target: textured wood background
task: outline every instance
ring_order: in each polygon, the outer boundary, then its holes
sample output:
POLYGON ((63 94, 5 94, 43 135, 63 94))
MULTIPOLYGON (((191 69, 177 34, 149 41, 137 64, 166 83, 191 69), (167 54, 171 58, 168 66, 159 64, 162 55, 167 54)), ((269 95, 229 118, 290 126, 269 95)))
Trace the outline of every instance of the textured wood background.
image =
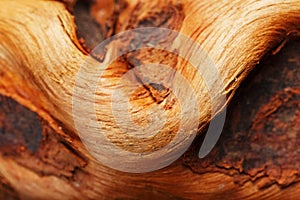
MULTIPOLYGON (((207 199, 238 199, 244 197, 266 199, 276 199, 281 198, 292 199, 300 193, 300 71, 300 39, 292 39, 275 55, 266 55, 265 59, 261 62, 243 83, 227 110, 228 114, 223 132, 219 141, 211 153, 202 160, 197 157, 198 150, 204 135, 200 135, 190 149, 172 166, 182 166, 179 170, 186 170, 189 175, 186 180, 170 181, 168 186, 160 186, 157 178, 165 171, 155 173, 155 181, 152 181, 152 175, 147 175, 147 181, 133 182, 139 189, 136 196, 132 191, 132 196, 143 197, 143 194, 154 197, 171 198, 181 198, 185 192, 189 198, 197 198, 201 195, 207 199), (192 176, 194 181, 199 178, 199 183, 204 185, 208 178, 202 178, 208 174, 214 174, 210 177, 216 177, 215 183, 206 183, 215 187, 197 191, 184 185, 184 181, 189 182, 192 176), (171 187, 175 187, 174 191, 169 191, 171 187)), ((74 184, 78 181, 89 181, 90 174, 84 174, 84 168, 87 164, 84 158, 58 134, 54 132, 46 122, 42 120, 34 113, 8 97, 0 96, 0 155, 6 158, 12 158, 19 165, 29 169, 40 176, 56 176, 74 184)), ((17 199, 21 197, 0 172, 0 199, 17 199)), ((102 40, 101 31, 94 23, 95 32, 99 31, 99 35, 81 37, 91 39, 85 43, 90 47, 102 40)), ((81 15, 81 19, 89 20, 89 16, 80 7, 81 12, 76 14, 77 10, 74 11, 77 16, 81 15)), ((82 32, 86 33, 84 23, 80 25, 80 19, 77 24, 82 32)), ((113 180, 117 182, 117 176, 112 176, 113 180)), ((118 191, 112 187, 112 191, 117 193, 118 191)), ((169 180, 165 180, 160 183, 164 184, 169 180)))

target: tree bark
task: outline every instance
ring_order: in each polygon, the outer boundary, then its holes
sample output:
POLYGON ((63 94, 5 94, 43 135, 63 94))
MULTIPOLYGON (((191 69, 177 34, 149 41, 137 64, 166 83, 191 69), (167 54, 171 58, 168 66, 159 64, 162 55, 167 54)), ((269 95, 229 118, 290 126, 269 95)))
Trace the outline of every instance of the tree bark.
MULTIPOLYGON (((11 133, 13 137, 3 134, 1 141, 0 172, 2 184, 1 193, 14 198, 33 199, 58 199, 139 198, 196 198, 211 199, 270 198, 274 199, 285 198, 294 199, 300 195, 297 145, 299 141, 299 112, 292 113, 292 118, 282 120, 275 112, 282 107, 287 111, 299 110, 299 71, 287 68, 285 76, 295 85, 284 85, 279 91, 269 94, 263 102, 264 106, 257 106, 257 111, 244 121, 239 121, 239 116, 247 117, 246 111, 233 111, 230 115, 231 122, 227 132, 241 132, 241 135, 232 134, 227 137, 233 140, 222 139, 210 155, 203 160, 199 160, 195 154, 203 136, 197 137, 189 151, 177 161, 168 167, 150 173, 138 174, 126 173, 111 169, 99 163, 82 142, 74 121, 78 120, 72 109, 77 74, 90 58, 89 53, 101 64, 114 55, 117 50, 135 41, 131 38, 119 38, 106 44, 104 52, 91 51, 97 42, 127 30, 135 28, 156 27, 172 29, 199 43, 217 69, 223 82, 221 87, 212 76, 211 82, 213 90, 208 90, 205 81, 187 61, 162 49, 141 49, 127 54, 111 63, 103 73, 101 79, 105 84, 99 84, 96 93, 96 119, 85 116, 81 119, 84 124, 92 120, 105 123, 103 130, 114 143, 127 150, 137 152, 146 152, 161 148, 178 132, 178 115, 181 111, 180 102, 165 89, 166 85, 159 86, 138 80, 140 87, 130 99, 133 109, 128 112, 135 123, 142 126, 146 121, 150 110, 165 108, 164 112, 167 117, 166 125, 162 127, 158 137, 153 137, 149 140, 140 140, 129 135, 138 136, 139 129, 129 127, 128 132, 122 135, 115 121, 110 100, 124 74, 132 68, 138 68, 138 63, 146 64, 159 62, 170 67, 187 79, 194 91, 199 113, 190 112, 189 121, 184 127, 193 127, 192 123, 198 122, 197 131, 198 135, 204 132, 212 118, 216 116, 233 97, 241 83, 255 66, 269 53, 276 54, 290 37, 298 37, 300 32, 300 2, 296 0, 282 1, 256 1, 248 0, 227 2, 221 1, 95 1, 91 9, 95 22, 95 32, 100 27, 101 36, 90 42, 87 36, 83 39, 77 38, 81 30, 77 30, 72 13, 77 13, 73 8, 75 1, 10 1, 2 0, 0 4, 0 37, 1 41, 0 48, 0 87, 2 110, 2 133, 11 133), (266 132, 263 122, 273 123, 272 119, 279 123, 272 126, 283 132, 274 136, 273 140, 267 140, 261 133, 266 132), (235 124, 253 122, 251 128, 242 132, 235 124), (18 127, 10 113, 17 114, 20 123, 18 127), (282 150, 281 142, 296 149, 282 150), (265 142, 270 142, 270 148, 257 147, 265 142), (263 159, 254 155, 261 152, 268 157, 263 159), (227 96, 226 103, 221 100, 222 94, 227 96), (252 150, 249 154, 241 146, 252 150), (247 142, 239 145, 240 138, 247 142), (293 126, 297 127, 291 131, 287 127, 293 126), (279 146, 273 147, 277 141, 279 146)), ((172 50, 189 50, 194 46, 187 46, 176 34, 166 38, 166 43, 172 43, 172 50)), ((172 73, 163 74, 159 71, 147 69, 149 77, 162 77, 172 83, 177 82, 172 73)), ((182 87, 177 90, 178 99, 186 97, 186 88, 182 87)), ((295 53, 289 58, 288 63, 299 63, 299 54, 295 53)), ((131 89, 131 85, 121 85, 121 90, 126 93, 131 89)), ((93 69, 89 69, 86 76, 97 78, 98 74, 93 74, 93 69)), ((140 80, 143 72, 136 70, 134 79, 140 80)), ((83 101, 95 101, 82 96, 76 98, 83 101)), ((160 127, 159 120, 152 123, 151 127, 160 127)), ((211 69, 207 68, 207 77, 211 77, 211 69)), ((246 103, 238 109, 246 110, 246 103)), ((93 78, 86 83, 93 84, 93 78)), ((127 118, 120 113, 120 118, 127 118)), ((82 84, 77 87, 85 89, 82 84)), ((146 133, 154 131, 150 128, 146 133)))

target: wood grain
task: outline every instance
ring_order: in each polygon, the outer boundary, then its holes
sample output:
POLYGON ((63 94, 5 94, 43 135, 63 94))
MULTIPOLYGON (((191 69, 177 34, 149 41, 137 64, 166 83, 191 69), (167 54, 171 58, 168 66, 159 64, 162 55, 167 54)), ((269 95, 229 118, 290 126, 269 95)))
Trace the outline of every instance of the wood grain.
MULTIPOLYGON (((196 150, 191 150, 181 159, 167 168, 141 175, 123 173, 108 168, 98 163, 90 154, 80 140, 74 125, 72 111, 72 94, 76 74, 86 59, 89 49, 78 38, 73 17, 63 3, 55 1, 10 1, 2 0, 0 4, 1 17, 0 24, 0 93, 13 99, 39 115, 44 122, 39 126, 43 128, 32 131, 26 129, 15 134, 17 143, 12 146, 10 136, 3 136, 5 150, 13 149, 7 153, 1 149, 0 173, 5 186, 2 191, 15 191, 22 199, 44 199, 50 196, 54 199, 141 198, 151 198, 155 197, 165 199, 173 198, 234 199, 267 199, 296 198, 299 194, 299 172, 290 158, 294 156, 289 154, 296 149, 289 148, 286 152, 282 150, 284 144, 289 146, 292 141, 297 144, 297 127, 291 130, 287 124, 298 124, 297 117, 299 113, 286 113, 282 116, 274 112, 281 109, 283 113, 297 108, 299 97, 297 82, 299 76, 289 66, 284 76, 295 82, 296 86, 284 87, 265 100, 249 121, 253 123, 249 132, 245 131, 240 135, 227 136, 236 142, 244 134, 250 134, 250 148, 255 153, 262 153, 268 157, 264 159, 247 153, 246 149, 230 148, 230 142, 224 141, 225 148, 217 147, 203 162, 194 157, 196 150), (276 133, 288 133, 285 137, 277 134, 268 140, 260 134, 268 130, 265 124, 271 124, 276 122, 276 133), (34 133, 43 137, 37 148, 37 141, 26 141, 26 133, 34 133), (287 143, 272 147, 272 151, 258 146, 266 143, 272 145, 278 140, 287 143), (282 154, 274 160, 270 154, 275 151, 282 154), (242 153, 243 157, 238 159, 233 155, 242 153), (219 151, 228 153, 225 157, 219 151)), ((128 29, 151 26, 165 27, 176 30, 201 44, 217 67, 225 83, 224 88, 216 88, 216 95, 224 90, 229 102, 244 79, 269 51, 276 53, 290 36, 299 36, 300 24, 300 2, 295 0, 283 1, 268 1, 237 0, 232 2, 216 1, 133 1, 126 1, 122 7, 115 6, 117 16, 110 20, 115 23, 105 25, 104 38, 128 29)), ((200 135, 211 120, 210 107, 216 107, 218 114, 225 105, 217 101, 211 104, 204 82, 199 76, 194 76, 188 63, 163 51, 145 51, 141 50, 115 62, 107 69, 106 85, 114 85, 114 81, 140 61, 145 62, 162 61, 183 74, 196 90, 195 97, 200 98, 199 107, 202 111, 199 119, 200 125, 198 129, 200 135)), ((171 117, 180 111, 178 106, 171 106, 170 95, 160 95, 158 85, 153 85, 138 92, 146 95, 141 98, 133 98, 132 102, 142 108, 157 106, 162 102, 168 102, 164 106, 170 109, 166 111, 171 117)), ((157 138, 155 145, 164 145, 167 140, 164 136, 176 131, 176 120, 170 118, 169 124, 162 131, 162 137, 157 138)), ((107 125, 111 138, 127 148, 126 138, 120 138, 113 126, 107 125)), ((97 119, 111 124, 113 120, 105 111, 98 109, 97 119)), ((238 132, 239 117, 232 114, 231 131, 238 132)), ((137 123, 142 123, 146 119, 138 117, 147 115, 147 109, 139 109, 135 119, 137 123)), ((101 100, 100 108, 109 105, 104 96, 98 95, 101 100)), ((187 48, 173 37, 175 47, 187 48)), ((259 93, 254 92, 239 109, 247 107, 247 101, 259 93)), ((295 56, 286 63, 296 63, 299 53, 295 56)), ((115 43, 108 43, 107 49, 115 49, 115 43)), ((245 111, 236 111, 238 115, 246 117, 245 111)), ((28 118, 28 123, 37 123, 36 119, 28 118)), ((9 120, 7 112, 3 112, 4 119, 9 120)), ((12 110, 19 108, 15 102, 12 110)), ((198 146, 197 139, 192 149, 198 146)), ((103 27, 102 21, 98 19, 98 23, 103 27)), ((245 124, 248 119, 240 122, 245 124)), ((111 56, 107 52, 104 56, 111 56)), ((13 128, 5 130, 19 130, 13 128)))

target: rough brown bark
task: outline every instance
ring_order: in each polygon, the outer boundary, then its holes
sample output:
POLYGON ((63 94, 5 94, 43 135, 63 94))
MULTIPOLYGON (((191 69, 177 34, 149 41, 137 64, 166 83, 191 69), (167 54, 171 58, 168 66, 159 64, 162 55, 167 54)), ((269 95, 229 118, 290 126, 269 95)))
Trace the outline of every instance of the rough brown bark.
MULTIPOLYGON (((8 96, 29 108, 40 116, 40 121, 37 116, 7 97, 1 97, 1 160, 0 171, 3 184, 0 191, 6 196, 37 199, 44 199, 50 196, 55 199, 108 198, 140 198, 151 197, 172 198, 235 199, 246 198, 250 199, 263 198, 296 198, 299 194, 299 155, 297 147, 299 142, 299 112, 299 63, 299 50, 292 50, 279 63, 287 62, 280 79, 272 82, 272 78, 277 78, 275 70, 263 71, 261 76, 270 73, 266 78, 249 79, 243 91, 254 91, 247 95, 241 94, 232 106, 227 125, 221 140, 210 156, 200 161, 195 154, 201 139, 196 140, 194 145, 180 160, 168 167, 155 172, 139 175, 124 173, 107 168, 96 162, 84 147, 74 129, 71 113, 70 90, 76 70, 95 41, 82 47, 75 33, 75 26, 71 16, 62 3, 58 2, 44 1, 33 2, 29 1, 3 1, 1 6, 3 19, 0 23, 1 35, 1 94, 8 96), (267 85, 269 94, 262 90, 262 98, 255 84, 267 85), (50 49, 52 59, 43 47, 50 49), (8 14, 9 9, 15 10, 14 14, 8 14), (26 32, 21 35, 16 33, 20 30, 26 32), (253 104, 249 106, 250 99, 253 104)), ((146 25, 167 27, 183 32, 201 43, 221 69, 226 83, 226 93, 231 100, 236 89, 248 73, 265 54, 279 46, 288 36, 297 35, 299 30, 300 5, 298 1, 274 2, 263 1, 262 6, 250 1, 237 1, 230 4, 216 2, 197 2, 191 5, 187 2, 167 1, 163 3, 156 1, 137 4, 132 0, 126 7, 118 6, 113 8, 113 16, 118 15, 116 19, 101 20, 96 17, 102 28, 101 33, 105 38, 123 30, 146 25), (244 13, 241 4, 247 2, 254 13, 241 17, 240 13, 244 13), (226 26, 224 19, 242 24, 240 29, 226 26), (145 20, 151 9, 154 13, 150 21, 145 20), (228 12, 236 6, 241 6, 241 11, 228 12), (224 32, 230 35, 227 39, 221 36, 224 32), (217 12, 216 18, 211 18, 211 13, 217 12), (212 5, 207 7, 204 3, 212 5), (219 51, 220 45, 223 51, 219 51)), ((178 66, 173 57, 166 54, 164 61, 189 76, 184 70, 187 65, 178 66)), ((113 64, 112 69, 122 71, 128 68, 128 61, 121 60, 113 64)), ((207 113, 201 117, 202 123, 199 131, 204 129, 211 116, 207 113)), ((153 62, 144 51, 132 55, 153 62)), ((191 79, 201 93, 203 87, 201 83, 191 79)), ((211 107, 203 101, 201 108, 211 107)), ((267 64, 266 70, 273 67, 272 62, 267 64)), ((299 47, 299 42, 294 42, 294 48, 299 47)), ((103 113, 99 113, 100 119, 104 119, 103 113)), ((142 102, 152 97, 147 95, 142 102)), ((152 98, 151 103, 157 103, 152 98)), ((220 108, 224 105, 214 105, 220 108)), ((160 137, 160 143, 165 139, 160 137)), ((162 59, 158 56, 156 60, 162 59)))

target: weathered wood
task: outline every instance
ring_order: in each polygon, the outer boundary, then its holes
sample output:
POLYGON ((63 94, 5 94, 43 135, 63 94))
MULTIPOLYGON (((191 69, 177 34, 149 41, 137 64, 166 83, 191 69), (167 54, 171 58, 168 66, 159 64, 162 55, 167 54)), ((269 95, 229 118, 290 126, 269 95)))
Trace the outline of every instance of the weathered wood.
MULTIPOLYGON (((266 78, 248 79, 243 91, 254 91, 251 95, 241 94, 232 106, 223 138, 209 156, 203 160, 199 160, 196 154, 201 138, 194 143, 190 151, 174 164, 158 171, 139 175, 120 172, 105 167, 97 162, 84 147, 74 128, 71 103, 74 75, 85 60, 88 53, 96 41, 127 29, 148 26, 160 26, 180 31, 200 43, 219 68, 225 81, 225 91, 230 101, 241 82, 270 49, 277 53, 276 47, 283 43, 286 38, 299 35, 300 5, 298 1, 266 1, 259 3, 248 1, 236 1, 229 3, 217 1, 186 1, 182 2, 172 1, 149 1, 138 4, 134 1, 127 2, 127 6, 113 6, 116 17, 102 21, 96 17, 96 21, 101 24, 101 37, 83 47, 83 41, 77 39, 73 18, 62 3, 49 1, 0 1, 1 16, 0 27, 1 32, 0 89, 1 94, 8 96, 37 113, 43 119, 41 123, 36 116, 12 100, 2 97, 3 106, 1 122, 2 128, 1 142, 0 171, 4 187, 0 189, 6 195, 11 196, 13 189, 20 198, 44 199, 50 196, 54 199, 111 198, 190 198, 219 199, 296 198, 299 194, 299 154, 291 152, 297 152, 299 127, 289 129, 290 126, 299 124, 299 113, 291 111, 299 108, 299 64, 295 67, 299 55, 298 50, 290 50, 291 54, 286 55, 287 65, 282 77, 268 85, 269 96, 262 90, 261 100, 255 84, 263 85, 274 77, 275 68, 272 63, 264 69, 272 69, 266 78), (20 117, 16 115, 10 118, 8 113, 19 113, 20 117), (26 137, 32 134, 36 135, 32 141, 26 137), (270 134, 273 138, 266 138, 263 133, 270 134), (272 124, 273 129, 269 130, 266 124, 272 124), (248 107, 250 99, 255 103, 248 107), (246 137, 249 141, 241 143, 246 137), (285 77, 288 81, 282 84, 285 77), (240 120, 239 115, 246 119, 240 120), (285 145, 289 147, 283 151, 285 145), (278 89, 275 83, 280 84, 278 89), (112 20, 106 25, 102 24, 112 20)), ((130 55, 112 64, 110 71, 116 77, 130 69, 137 60, 129 61, 131 55, 142 61, 161 61, 182 72, 198 90, 197 96, 203 93, 205 87, 203 82, 192 76, 186 70, 187 64, 162 51, 141 51, 130 55)), ((206 112, 200 117, 201 125, 198 130, 202 132, 211 118, 209 111, 210 106, 222 107, 224 105, 211 105, 204 100, 199 107, 206 112)), ((157 86, 150 89, 143 99, 135 99, 145 108, 149 102, 154 105, 163 101, 154 96, 157 86)), ((145 111, 141 109, 136 118, 138 123, 142 122, 145 111)), ((105 113, 98 112, 99 119, 105 121, 110 120, 105 113)), ((178 108, 170 106, 169 114, 176 113, 178 108)), ((157 143, 164 144, 164 136, 157 143)), ((299 42, 294 42, 294 48, 299 47, 299 42)), ((113 42, 107 48, 114 48, 113 42)), ((119 141, 126 147, 126 142, 119 141)), ((166 126, 166 134, 170 132, 166 126)), ((114 81, 107 79, 109 84, 114 81)))
POLYGON ((98 197, 107 198, 127 197, 131 198, 142 197, 160 197, 165 199, 175 197, 199 199, 295 199, 299 194, 299 168, 300 158, 298 153, 299 139, 299 113, 297 114, 299 107, 300 41, 291 41, 278 55, 266 58, 250 75, 238 91, 238 95, 234 98, 228 109, 228 115, 224 130, 218 143, 208 157, 200 159, 196 156, 203 136, 198 137, 188 152, 178 161, 171 166, 158 172, 131 177, 129 174, 117 173, 111 170, 99 168, 98 164, 79 154, 60 134, 53 131, 46 122, 42 122, 35 114, 8 98, 1 97, 0 108, 1 173, 6 174, 1 176, 1 198, 46 198, 50 197, 59 199, 72 198, 94 198, 98 197), (39 181, 35 179, 41 179, 37 192, 24 188, 39 181), (80 192, 67 193, 66 189, 75 188, 80 192), (22 170, 21 175, 10 169, 14 165, 18 171, 22 170), (273 110, 265 115, 265 108, 273 110), (275 99, 285 102, 277 104, 275 99), (26 142, 26 138, 30 138, 30 143, 26 142), (33 128, 27 128, 29 124, 33 128), (43 138, 39 139, 39 133, 43 138))

